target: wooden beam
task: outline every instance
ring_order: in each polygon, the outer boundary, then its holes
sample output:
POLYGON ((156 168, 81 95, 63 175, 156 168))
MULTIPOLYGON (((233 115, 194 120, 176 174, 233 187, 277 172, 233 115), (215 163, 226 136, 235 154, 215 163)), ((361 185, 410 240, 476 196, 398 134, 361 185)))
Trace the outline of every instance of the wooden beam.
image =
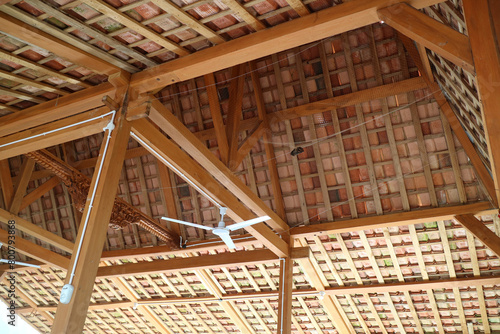
MULTIPOLYGON (((330 317, 330 319, 339 333, 352 333, 351 329, 347 325, 344 320, 337 306, 331 296, 324 296, 323 300, 321 300, 321 303, 326 310, 330 317)), ((325 287, 322 281, 319 276, 317 271, 313 263, 315 260, 310 257, 300 260, 299 262, 304 271, 305 275, 308 277, 311 284, 318 292, 325 292, 325 287)))
MULTIPOLYGON (((56 17, 71 28, 64 30, 65 35, 74 36, 70 32, 83 32, 92 38, 92 42, 102 41, 113 48, 112 52, 115 50, 120 51, 132 58, 137 60, 148 66, 154 66, 157 64, 138 51, 128 47, 109 35, 73 17, 69 14, 51 6, 51 5, 35 0, 25 0, 25 2, 42 11, 46 14, 52 17, 56 17)), ((51 25, 45 23, 43 14, 35 18, 35 17, 21 10, 15 10, 15 14, 12 10, 5 11, 5 7, 0 9, 15 17, 31 25, 35 25, 40 29, 52 35, 56 36, 59 34, 54 34, 52 29, 45 30, 46 26, 51 27, 51 25), (34 21, 25 17, 27 15, 14 15, 20 13, 26 14, 30 17, 35 19, 34 21)), ((5 6, 9 9, 13 9, 17 7, 5 6)), ((124 60, 119 63, 126 63, 126 61, 124 60)))
POLYGON ((26 93, 12 89, 0 88, 0 94, 3 95, 14 97, 17 99, 34 102, 37 103, 42 103, 46 101, 47 101, 47 99, 26 93))
POLYGON ((174 3, 168 0, 151 0, 153 3, 174 17, 180 22, 186 25, 195 31, 204 36, 210 41, 215 44, 219 44, 225 42, 224 38, 223 38, 206 26, 195 19, 174 3))
POLYGON ((441 89, 437 83, 426 75, 425 65, 421 61, 422 56, 417 49, 413 41, 404 35, 399 34, 399 38, 414 61, 419 71, 423 74, 423 78, 426 82, 436 101, 440 107, 441 111, 448 121, 449 124, 455 134, 463 147, 479 179, 486 189, 487 193, 494 203, 497 203, 497 195, 495 191, 495 185, 491 176, 478 153, 461 124, 455 113, 451 107, 441 89))
POLYGON ((488 0, 476 0, 478 1, 465 0, 463 3, 464 13, 476 68, 478 91, 483 107, 482 111, 484 128, 487 143, 497 200, 497 207, 500 202, 500 151, 498 148, 500 144, 500 113, 498 112, 500 104, 500 52, 499 48, 500 38, 495 29, 498 28, 498 18, 500 14, 500 6, 492 4, 495 2, 488 3, 488 0))
POLYGON ((189 51, 159 34, 155 31, 116 9, 112 6, 105 2, 100 0, 88 0, 84 3, 89 6, 128 28, 133 30, 146 38, 171 51, 181 56, 185 56, 189 54, 189 51))
POLYGON ((304 3, 300 0, 286 0, 287 3, 301 16, 305 16, 310 14, 310 12, 309 10, 304 3))
POLYGON ((458 215, 453 218, 461 224, 470 232, 480 241, 487 247, 491 249, 496 255, 500 257, 500 238, 481 221, 473 215, 469 214, 463 215, 458 215))
MULTIPOLYGON (((177 169, 176 173, 181 174, 180 176, 188 179, 209 196, 229 209, 227 215, 237 222, 254 218, 256 217, 246 206, 241 203, 237 196, 233 194, 220 185, 214 178, 193 159, 166 137, 149 122, 145 119, 140 119, 132 122, 132 130, 135 138, 147 144, 152 149, 151 153, 161 160, 165 160, 177 169)), ((265 245, 279 256, 286 257, 288 253, 288 245, 276 234, 264 224, 255 224, 244 229, 251 233, 265 245)), ((221 164, 223 163, 214 156, 215 160, 221 164)))
POLYGON ((493 213, 491 204, 487 202, 479 202, 477 203, 464 205, 444 207, 386 214, 377 216, 365 217, 354 219, 342 220, 292 228, 290 232, 292 237, 296 238, 317 235, 326 235, 336 233, 343 233, 387 227, 403 226, 440 220, 448 220, 453 219, 455 215, 470 214, 478 214, 493 213))
MULTIPOLYGON (((3 223, 7 224, 8 221, 15 221, 16 229, 32 236, 42 241, 52 245, 68 253, 72 253, 74 246, 72 242, 67 240, 24 219, 19 217, 15 214, 14 214, 0 208, 0 219, 3 223)), ((69 261, 66 262, 69 264, 69 261)))
POLYGON ((22 164, 20 174, 18 178, 17 183, 15 187, 14 195, 11 202, 9 211, 17 215, 19 211, 20 205, 23 198, 25 194, 35 163, 34 161, 30 159, 25 157, 25 159, 22 164))
MULTIPOLYGON (((431 289, 442 289, 465 288, 473 286, 481 286, 496 285, 500 284, 500 276, 474 276, 476 277, 456 278, 451 278, 436 280, 426 280, 414 282, 405 282, 377 284, 341 286, 335 287, 325 288, 325 298, 332 296, 341 296, 359 294, 384 293, 388 292, 393 293, 396 291, 402 292, 413 291, 425 291, 431 289)), ((138 304, 143 306, 150 305, 162 305, 192 303, 201 303, 228 302, 236 300, 259 300, 279 297, 279 291, 265 291, 267 292, 237 293, 229 295, 222 295, 220 298, 216 297, 177 297, 146 299, 138 300, 138 304)), ((292 292, 292 297, 297 297, 318 296, 317 289, 299 289, 292 292)), ((95 304, 91 305, 92 309, 112 309, 117 307, 124 302, 120 302, 95 304)), ((36 309, 47 311, 55 311, 56 307, 52 306, 40 306, 36 309)), ((18 311, 24 312, 25 308, 18 311)), ((340 333, 351 333, 349 332, 339 332, 340 333)))
POLYGON ((226 132, 229 148, 229 157, 227 166, 232 170, 237 169, 235 165, 237 162, 232 160, 236 157, 239 144, 239 131, 242 115, 242 106, 245 78, 245 72, 246 64, 241 64, 241 65, 233 67, 231 71, 231 77, 228 92, 229 90, 228 112, 226 120, 226 132))
POLYGON ((14 190, 10 168, 9 164, 8 159, 0 160, 0 184, 2 189, 2 193, 5 207, 9 207, 11 203, 12 199, 14 195, 14 190))
POLYGON ((50 92, 61 95, 65 95, 69 94, 69 92, 58 88, 49 84, 31 79, 18 74, 13 73, 0 69, 0 77, 9 80, 13 81, 22 85, 30 86, 38 88, 45 91, 50 92))
MULTIPOLYGON (((27 256, 39 261, 46 263, 52 266, 62 270, 66 270, 69 264, 69 259, 57 253, 51 251, 36 244, 31 242, 24 239, 19 236, 16 236, 15 241, 15 245, 16 252, 20 253, 27 256)), ((9 232, 0 229, 0 242, 4 244, 7 247, 9 243, 9 232)))
MULTIPOLYGON (((333 105, 336 108, 341 108, 374 100, 405 93, 415 90, 427 88, 425 80, 421 77, 418 77, 398 82, 375 87, 322 100, 282 110, 272 113, 266 115, 270 124, 275 124, 279 122, 298 118, 324 112, 330 112, 333 105)), ((256 127, 260 121, 260 117, 254 117, 242 121, 240 127, 240 131, 250 130, 256 127)), ((207 140, 216 138, 214 129, 208 129, 194 133, 200 140, 207 140)))
POLYGON ((213 122, 215 134, 222 162, 226 165, 228 165, 229 159, 229 151, 228 138, 224 126, 224 122, 223 118, 217 89, 214 75, 215 74, 211 73, 204 76, 204 81, 207 91, 208 98, 209 102, 210 110, 213 122))
POLYGON ((379 18, 387 24, 412 39, 447 59, 470 73, 474 73, 474 62, 472 56, 471 46, 468 37, 446 25, 437 21, 405 3, 400 3, 389 7, 378 10, 379 18))
MULTIPOLYGON (((172 84, 190 79, 286 50, 374 23, 379 21, 377 10, 394 4, 394 0, 353 0, 286 23, 281 24, 270 29, 260 31, 195 53, 187 57, 180 58, 133 75, 131 82, 131 89, 141 94, 159 89, 172 84)), ((418 9, 442 2, 442 0, 408 0, 409 4, 418 9)))
MULTIPOLYGON (((158 164, 158 173, 160 177, 160 182, 162 186, 162 192, 166 205, 165 209, 167 214, 171 217, 178 218, 178 214, 176 205, 175 201, 176 195, 174 191, 175 188, 170 177, 170 172, 168 168, 163 164, 158 164)), ((180 224, 170 222, 170 230, 177 235, 180 236, 182 235, 180 227, 180 224)))
POLYGON ((242 5, 236 0, 221 0, 222 4, 223 3, 233 12, 240 17, 251 27, 256 31, 262 30, 266 28, 264 24, 256 18, 242 5))
POLYGON ((135 275, 145 275, 153 273, 166 273, 177 272, 180 270, 190 271, 195 270, 210 269, 216 267, 231 267, 237 265, 248 265, 262 263, 274 262, 279 259, 272 251, 265 249, 260 250, 244 251, 221 253, 214 255, 210 255, 182 258, 173 258, 166 261, 159 260, 155 261, 144 261, 136 263, 131 263, 119 265, 99 267, 97 274, 97 278, 121 277, 135 275))
MULTIPOLYGON (((273 123, 282 120, 289 120, 330 110, 332 105, 339 106, 347 106, 353 103, 357 104, 385 97, 392 96, 414 90, 422 89, 428 87, 425 81, 422 77, 418 77, 399 82, 375 87, 360 91, 312 103, 283 110, 273 114, 269 114, 268 117, 273 120, 273 123)), ((260 117, 255 117, 241 121, 239 132, 253 129, 261 122, 260 117)), ((194 133, 198 139, 203 140, 218 139, 214 129, 199 131, 194 133)), ((87 168, 94 167, 98 158, 90 158, 75 163, 74 167, 81 170, 87 168)), ((149 153, 144 147, 133 148, 128 150, 126 155, 126 159, 142 156, 149 153)), ((39 173, 34 173, 37 179, 39 173)), ((225 135, 223 126, 221 130, 225 135)))
POLYGON ((277 333, 291 333, 292 315, 292 306, 293 274, 293 269, 294 261, 289 257, 280 259, 279 291, 278 304, 278 314, 277 333))
POLYGON ((48 124, 44 124, 0 138, 0 159, 5 159, 59 144, 67 142, 102 132, 104 127, 109 123, 111 116, 107 107, 103 107, 99 109, 87 112, 52 122, 48 124))
POLYGON ((86 88, 91 86, 91 85, 64 73, 42 65, 37 62, 28 59, 6 51, 0 48, 0 59, 4 59, 13 62, 22 66, 29 69, 33 70, 40 75, 47 75, 55 77, 64 81, 68 84, 74 84, 86 88))
POLYGON ((254 212, 260 216, 268 215, 272 220, 265 222, 278 232, 288 231, 288 225, 274 212, 235 175, 219 160, 215 157, 205 145, 201 142, 164 106, 158 100, 152 101, 152 109, 149 118, 171 137, 180 146, 189 154, 197 159, 199 164, 205 168, 217 180, 254 212))
POLYGON ((29 193, 23 198, 19 207, 19 211, 23 210, 38 199, 51 190, 61 183, 60 179, 58 177, 54 176, 49 179, 49 180, 45 182, 35 189, 29 193))
POLYGON ((240 145, 236 153, 232 158, 230 168, 234 172, 243 160, 250 152, 264 134, 266 132, 270 131, 265 122, 260 122, 243 141, 240 145))
MULTIPOLYGON (((279 216, 284 220, 286 216, 285 208, 276 159, 270 126, 265 104, 262 88, 258 71, 255 60, 250 63, 251 76, 256 102, 258 117, 260 123, 264 129, 262 134, 264 147, 265 148, 266 158, 269 169, 271 185, 272 187, 276 211, 279 216)), ((254 132, 256 136, 260 135, 258 127, 254 132)), ((248 140, 252 140, 253 134, 245 140, 245 144, 248 140)), ((278 86, 280 81, 278 77, 277 78, 278 86)))
POLYGON ((120 68, 113 65, 99 57, 83 51, 71 44, 63 41, 53 36, 34 27, 29 26, 24 22, 0 12, 0 19, 2 22, 2 31, 14 37, 33 45, 40 47, 72 62, 97 72, 109 75, 120 70, 120 68))
POLYGON ((402 282, 386 284, 375 284, 359 286, 343 286, 325 289, 325 293, 328 295, 338 295, 353 294, 372 293, 375 291, 378 293, 392 292, 396 291, 405 292, 403 291, 442 289, 451 289, 457 287, 477 286, 492 285, 496 285, 500 284, 500 276, 487 276, 483 277, 479 276, 463 278, 454 278, 434 280, 426 280, 414 282, 402 282))
MULTIPOLYGON (((130 127, 123 114, 117 114, 116 126, 112 133, 105 158, 103 156, 106 146, 102 144, 100 155, 103 160, 103 167, 101 173, 94 173, 90 189, 95 190, 95 199, 93 203, 88 200, 82 217, 88 217, 88 224, 85 235, 82 228, 87 224, 81 223, 76 243, 78 245, 83 237, 81 252, 74 252, 69 266, 70 270, 75 266, 75 275, 72 284, 75 288, 71 301, 67 304, 59 303, 52 329, 52 333, 80 333, 83 329, 98 267, 105 239, 106 239, 109 219, 111 215, 125 154, 129 139, 130 127), (95 178, 100 174, 100 179, 95 178)), ((65 285, 70 282, 70 274, 65 279, 65 285)), ((99 167, 101 159, 98 163, 99 167)))
POLYGON ((115 89, 111 83, 104 83, 97 86, 86 89, 22 110, 10 115, 3 116, 0 126, 0 137, 6 136, 18 132, 67 117, 75 115, 87 110, 103 106, 102 97, 113 93, 115 89))
MULTIPOLYGON (((100 260, 104 261, 134 258, 143 258, 159 256, 175 255, 179 256, 183 254, 188 250, 191 252, 199 252, 212 250, 218 248, 223 248, 225 244, 221 241, 214 239, 212 243, 207 245, 205 240, 196 241, 188 243, 188 247, 187 250, 182 248, 177 250, 171 250, 167 249, 163 246, 157 246, 142 248, 125 249, 110 251, 104 251, 100 260)), ((242 234, 244 235, 234 236, 233 240, 237 246, 249 246, 256 243, 257 239, 248 234, 242 234)))

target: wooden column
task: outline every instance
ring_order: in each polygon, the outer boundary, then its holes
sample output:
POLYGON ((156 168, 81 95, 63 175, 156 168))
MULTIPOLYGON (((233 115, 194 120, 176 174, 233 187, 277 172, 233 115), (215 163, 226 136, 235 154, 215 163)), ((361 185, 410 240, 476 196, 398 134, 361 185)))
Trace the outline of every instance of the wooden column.
POLYGON ((293 283, 293 267, 294 261, 289 255, 288 257, 280 259, 280 268, 279 287, 278 310, 278 321, 277 334, 284 334, 291 333, 292 315, 292 303, 293 295, 292 297, 293 283))
MULTIPOLYGON (((116 127, 111 134, 111 138, 107 152, 104 158, 102 173, 98 181, 96 176, 98 172, 94 173, 90 189, 97 189, 92 209, 88 200, 83 215, 83 220, 90 213, 86 234, 82 235, 83 222, 81 223, 75 247, 79 244, 80 240, 84 236, 80 255, 76 263, 76 249, 73 253, 65 283, 69 282, 69 275, 73 265, 76 265, 75 276, 72 283, 75 288, 71 301, 67 304, 59 303, 57 310, 52 332, 57 334, 82 332, 87 312, 102 251, 116 193, 130 133, 130 127, 124 116, 117 114, 116 127)), ((105 141, 101 148, 100 157, 97 165, 99 166, 104 153, 105 141)))

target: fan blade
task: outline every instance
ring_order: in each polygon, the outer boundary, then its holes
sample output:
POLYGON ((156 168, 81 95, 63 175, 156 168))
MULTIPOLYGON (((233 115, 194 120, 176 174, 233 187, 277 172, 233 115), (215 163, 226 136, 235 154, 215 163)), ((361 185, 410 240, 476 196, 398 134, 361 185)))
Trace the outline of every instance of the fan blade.
POLYGON ((235 249, 236 247, 230 235, 228 234, 222 234, 218 236, 222 239, 222 240, 227 245, 229 249, 235 249))
POLYGON ((207 230, 209 230, 209 231, 213 229, 214 228, 198 224, 188 222, 175 219, 167 217, 161 217, 161 219, 169 221, 174 222, 181 224, 190 226, 207 230))
POLYGON ((258 223, 271 219, 269 216, 264 216, 260 217, 245 221, 231 225, 225 227, 229 230, 232 231, 239 229, 258 223))

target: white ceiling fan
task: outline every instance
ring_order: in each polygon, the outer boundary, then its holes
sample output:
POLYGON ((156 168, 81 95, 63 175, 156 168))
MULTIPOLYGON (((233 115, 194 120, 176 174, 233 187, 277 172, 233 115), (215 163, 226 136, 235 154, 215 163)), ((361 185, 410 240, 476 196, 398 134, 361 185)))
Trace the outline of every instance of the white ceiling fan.
POLYGON ((193 223, 188 222, 166 217, 162 217, 161 219, 186 225, 212 231, 212 233, 220 237, 225 243, 229 249, 235 249, 236 247, 230 236, 230 231, 236 230, 271 219, 269 216, 264 216, 245 221, 231 225, 226 227, 223 219, 226 212, 227 208, 223 207, 220 207, 220 212, 221 218, 218 224, 215 228, 193 223))

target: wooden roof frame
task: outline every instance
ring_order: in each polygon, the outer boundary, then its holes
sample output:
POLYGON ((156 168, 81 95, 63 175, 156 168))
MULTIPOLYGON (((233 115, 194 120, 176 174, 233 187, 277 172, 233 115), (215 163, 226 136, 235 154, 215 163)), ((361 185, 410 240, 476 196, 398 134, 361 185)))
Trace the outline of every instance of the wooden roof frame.
MULTIPOLYGON (((151 145, 155 136, 166 143, 167 139, 152 124, 156 124, 192 157, 197 156, 200 170, 204 176, 215 179, 219 193, 225 193, 223 203, 227 205, 237 219, 248 219, 255 215, 269 214, 273 219, 268 226, 261 224, 246 229, 284 261, 284 268, 280 278, 285 281, 282 304, 286 303, 285 314, 278 323, 278 328, 291 331, 291 283, 290 265, 292 244, 287 239, 332 232, 341 233, 342 229, 362 229, 413 224, 432 218, 437 220, 456 219, 498 254, 498 236, 490 234, 473 215, 492 209, 489 203, 480 203, 452 208, 442 208, 357 219, 347 222, 314 225, 289 231, 286 222, 269 208, 236 178, 226 166, 212 155, 187 128, 158 101, 153 101, 146 119, 131 120, 139 116, 133 112, 126 114, 126 105, 134 107, 148 99, 148 94, 166 86, 241 64, 314 41, 383 20, 397 30, 467 70, 477 70, 484 105, 490 149, 498 139, 493 109, 500 94, 488 94, 488 74, 492 64, 499 65, 498 51, 490 46, 494 33, 487 20, 479 26, 481 14, 489 13, 488 0, 481 0, 478 12, 472 9, 473 1, 464 0, 466 19, 479 25, 470 30, 471 39, 432 21, 417 9, 442 2, 437 0, 412 0, 401 2, 389 0, 355 0, 299 19, 228 42, 208 30, 203 30, 206 36, 221 44, 130 76, 117 66, 82 51, 40 30, 29 29, 33 43, 38 42, 51 51, 70 55, 74 53, 78 55, 76 62, 102 73, 115 74, 118 79, 46 102, 4 117, 0 129, 0 135, 5 142, 57 128, 62 124, 69 124, 87 116, 88 110, 99 108, 101 113, 108 108, 103 101, 103 96, 111 96, 125 107, 119 115, 107 160, 123 161, 130 131, 151 145), (419 27, 405 25, 410 18, 419 22, 419 27), (248 209, 238 204, 238 198, 244 199, 248 209), (479 35, 486 36, 487 42, 480 43, 479 35), (438 36, 433 34, 437 29, 443 33, 438 36), (274 231, 283 234, 284 238, 279 238, 274 231), (405 15, 392 15, 396 11, 405 15), (444 41, 449 43, 441 48, 444 41), (486 60, 480 61, 482 54, 486 60), (128 87, 128 97, 124 97, 128 87)), ((69 305, 59 304, 52 332, 80 332, 88 313, 80 305, 88 305, 101 256, 100 248, 94 247, 85 237, 81 260, 77 266, 77 284, 79 288, 69 305)), ((104 241, 106 225, 98 226, 96 216, 107 215, 111 205, 109 201, 118 181, 117 163, 108 163, 103 183, 92 182, 101 198, 90 215, 91 236, 93 240, 104 241)), ((500 170, 496 151, 491 151, 493 175, 491 179, 478 158, 475 167, 496 206, 500 197, 498 182, 500 170)), ((60 268, 68 268, 75 262, 38 246, 22 243, 17 246, 19 250, 30 249, 29 255, 38 260, 60 268)), ((29 141, 15 148, 25 152, 77 139, 82 128, 76 128, 42 141, 29 141)), ((15 36, 23 33, 19 21, 0 13, 8 24, 5 31, 15 36)), ((235 154, 234 139, 240 125, 226 131, 230 152, 228 157, 235 154)), ((173 157, 163 151, 157 153, 177 164, 187 162, 193 166, 190 156, 173 157)), ((83 129, 92 133, 100 132, 106 120, 99 120, 83 129)), ((325 291, 329 296, 337 293, 325 288, 310 270, 316 291, 325 291)), ((293 110, 286 110, 288 117, 302 116, 307 112, 298 107, 293 110)), ((0 159, 6 159, 16 154, 9 149, 0 148, 0 159)), ((393 285, 389 288, 413 289, 417 287, 402 283, 393 285)), ((16 200, 15 208, 19 209, 19 195, 14 191, 6 197, 16 200)), ((327 299, 329 312, 335 313, 334 299, 327 299)), ((43 232, 26 227, 26 231, 42 237, 43 232)), ((294 1, 290 1, 293 8, 298 7, 301 14, 308 14, 294 1)), ((500 66, 494 66, 493 77, 499 78, 500 66)), ((425 282, 426 289, 432 289, 436 283, 425 282)), ((446 283, 459 285, 464 283, 451 279, 446 283)), ((222 129, 214 129, 217 138, 222 136, 222 129)), ((50 236, 45 237, 48 242, 61 242, 50 236)), ((1 241, 6 240, 6 233, 0 230, 1 241)), ((2 191, 10 191, 4 186, 9 181, 2 181, 2 191)), ((462 143, 469 142, 465 135, 461 135, 462 143)), ((154 33, 148 32, 153 40, 159 38, 154 33)), ((184 16, 187 25, 195 23, 184 16)), ((339 320, 341 329, 348 327, 339 320)), ((469 155, 474 155, 473 148, 468 150, 469 155)), ((67 243, 58 243, 63 247, 69 247, 67 243)), ((106 11, 114 12, 108 5, 106 11)), ((313 267, 304 260, 305 266, 313 267)), ((228 311, 232 305, 226 304, 228 311)), ((258 23, 255 28, 262 29, 258 23)))

